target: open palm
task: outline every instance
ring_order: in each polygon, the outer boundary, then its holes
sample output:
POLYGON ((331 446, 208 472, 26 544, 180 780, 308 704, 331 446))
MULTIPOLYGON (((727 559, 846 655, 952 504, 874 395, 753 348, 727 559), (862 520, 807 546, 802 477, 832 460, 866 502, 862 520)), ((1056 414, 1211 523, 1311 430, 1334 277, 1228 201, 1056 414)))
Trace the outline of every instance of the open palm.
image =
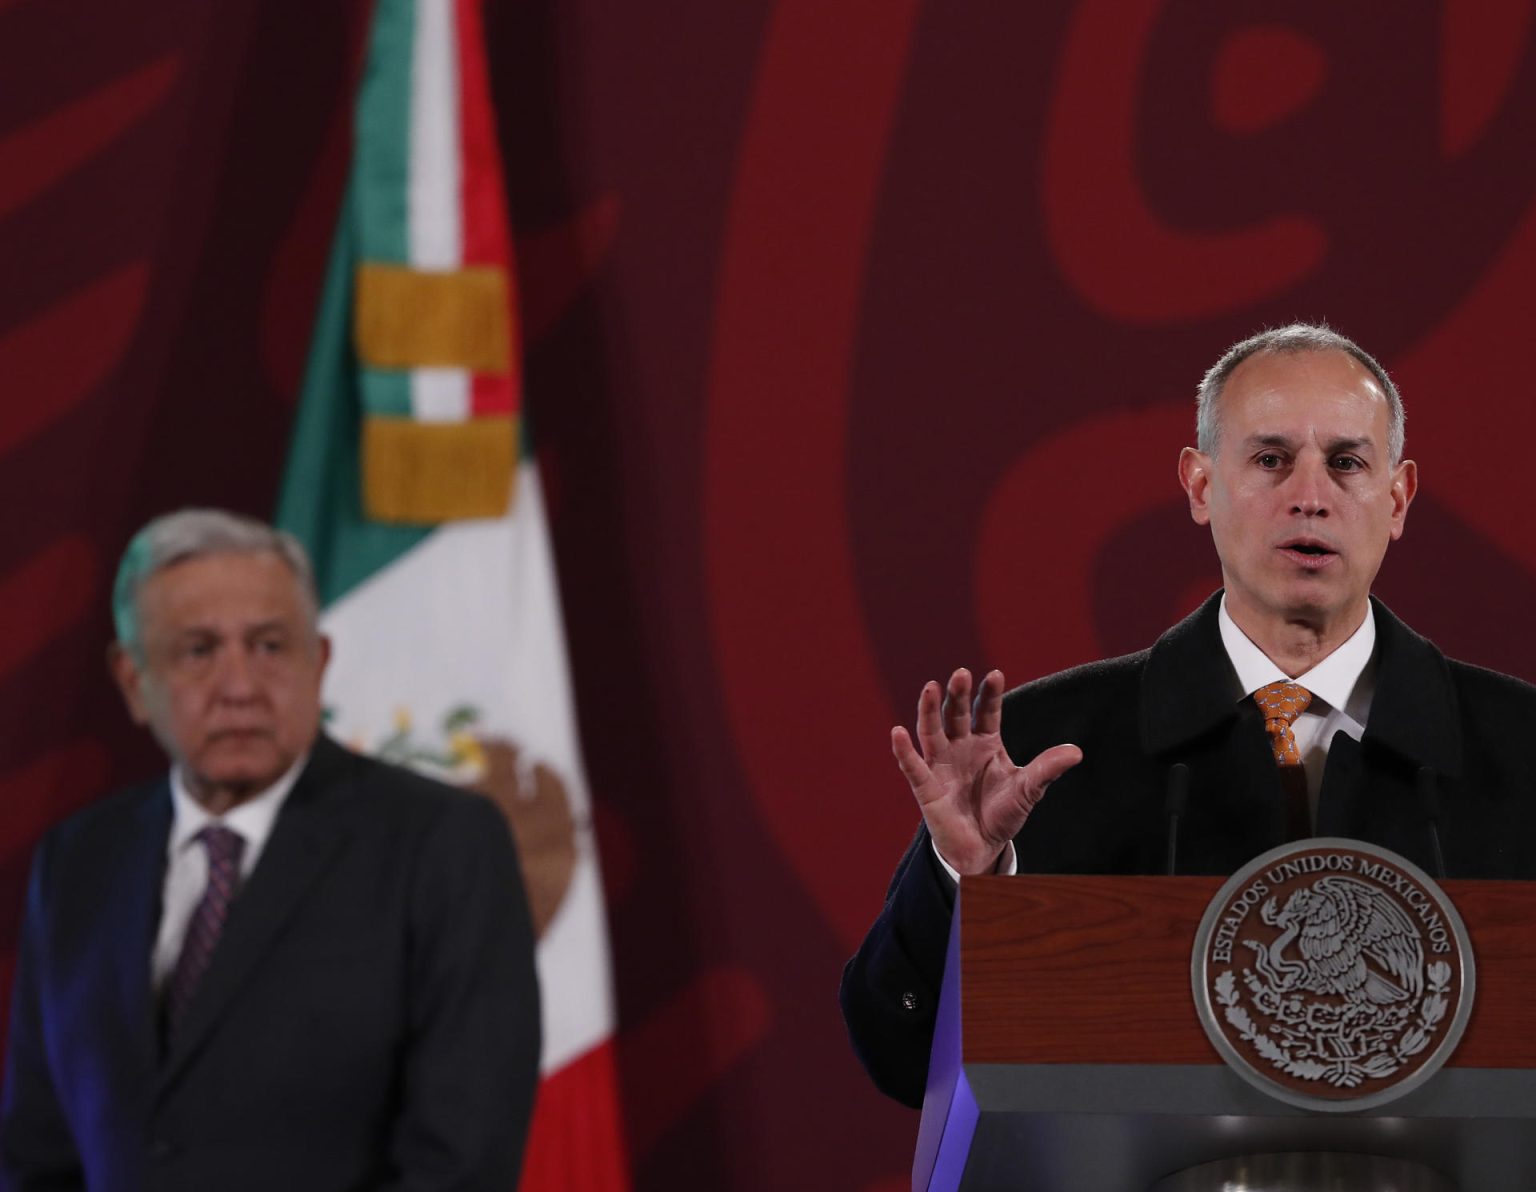
POLYGON ((937 682, 926 683, 919 698, 915 745, 904 727, 892 729, 892 751, 915 797, 940 855, 962 875, 992 872, 1009 841, 1018 833, 1051 782, 1082 759, 1081 749, 1069 744, 1054 746, 1022 766, 1016 765, 1003 747, 999 731, 1004 678, 996 669, 984 676, 972 706, 972 680, 969 670, 957 669, 942 690, 937 682))

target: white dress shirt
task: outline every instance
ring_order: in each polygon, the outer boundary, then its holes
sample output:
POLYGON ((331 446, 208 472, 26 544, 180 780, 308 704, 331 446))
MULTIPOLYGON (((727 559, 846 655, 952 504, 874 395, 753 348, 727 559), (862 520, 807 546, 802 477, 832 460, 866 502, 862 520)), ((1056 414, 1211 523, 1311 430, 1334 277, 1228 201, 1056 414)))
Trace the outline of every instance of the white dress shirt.
MULTIPOLYGON (((1364 621, 1351 637, 1306 673, 1292 680, 1245 635, 1228 614, 1225 593, 1217 615, 1222 639, 1236 676, 1235 702, 1251 697, 1254 692, 1274 681, 1292 681, 1310 691, 1313 700, 1292 726, 1307 778, 1311 820, 1315 825, 1319 795, 1329 747, 1336 733, 1342 731, 1358 742, 1363 734, 1375 690, 1375 627, 1373 606, 1368 603, 1364 621)), ((1017 857, 1011 841, 1007 842, 993 873, 1011 876, 1017 872, 1017 857)), ((958 883, 959 875, 934 845, 934 854, 950 877, 958 883)))
POLYGON ((1311 817, 1315 825, 1319 795, 1329 747, 1336 733, 1342 731, 1358 742, 1363 734, 1375 690, 1375 635, 1374 608, 1368 604, 1365 619, 1353 635, 1310 670, 1292 680, 1247 637, 1228 614, 1224 594, 1218 617, 1223 642, 1237 677, 1238 689, 1234 698, 1241 701, 1273 681, 1291 681, 1301 686, 1313 695, 1311 702, 1292 727, 1306 773, 1311 817))
POLYGON ((193 838, 207 826, 217 824, 236 832, 244 841, 239 873, 242 884, 252 872, 268 840, 278 814, 308 758, 303 756, 275 784, 219 816, 212 815, 191 796, 178 766, 169 775, 174 817, 168 839, 159 928, 152 958, 152 979, 155 992, 160 993, 176 965, 192 917, 209 881, 207 848, 193 838))

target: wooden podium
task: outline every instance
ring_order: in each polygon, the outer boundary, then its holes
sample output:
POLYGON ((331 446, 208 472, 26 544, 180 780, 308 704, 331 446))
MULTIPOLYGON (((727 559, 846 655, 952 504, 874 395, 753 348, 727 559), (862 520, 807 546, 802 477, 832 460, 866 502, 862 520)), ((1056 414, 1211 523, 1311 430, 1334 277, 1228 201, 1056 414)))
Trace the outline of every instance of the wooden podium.
POLYGON ((1455 880, 1439 883, 1466 922, 1478 968, 1476 999, 1462 1042, 1443 1068, 1419 1088, 1371 1112, 1321 1114, 1294 1108, 1259 1091, 1226 1066, 1202 1030, 1191 991, 1191 951, 1201 918, 1223 878, 1021 877, 964 878, 958 897, 914 1167, 914 1192, 1143 1192, 1165 1177, 1213 1160, 1273 1152, 1341 1152, 1412 1161, 1435 1170, 1464 1192, 1529 1192, 1536 1183, 1536 884, 1455 880))

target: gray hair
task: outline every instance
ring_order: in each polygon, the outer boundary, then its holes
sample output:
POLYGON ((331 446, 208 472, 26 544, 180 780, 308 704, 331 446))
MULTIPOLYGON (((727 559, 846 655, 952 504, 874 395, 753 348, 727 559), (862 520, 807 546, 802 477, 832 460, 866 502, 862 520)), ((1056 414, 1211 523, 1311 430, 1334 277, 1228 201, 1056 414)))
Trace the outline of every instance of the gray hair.
POLYGON ((1197 446, 1201 452, 1214 456, 1219 443, 1220 431, 1219 399, 1232 373, 1249 357, 1262 352, 1282 354, 1336 351, 1346 353, 1369 371, 1385 396, 1388 404, 1388 444, 1389 462, 1393 467, 1402 460, 1405 442, 1405 414, 1400 393, 1380 363, 1353 341, 1323 324, 1294 323, 1283 327, 1263 331, 1231 346, 1203 377, 1197 393, 1197 446))
POLYGON ((312 564, 302 544, 295 536, 256 519, 217 509, 184 509, 154 518, 135 534, 125 550, 114 581, 112 604, 114 624, 118 643, 142 662, 139 598, 145 583, 154 575, 181 562, 212 555, 273 553, 292 570, 308 615, 310 630, 317 630, 319 605, 312 564))

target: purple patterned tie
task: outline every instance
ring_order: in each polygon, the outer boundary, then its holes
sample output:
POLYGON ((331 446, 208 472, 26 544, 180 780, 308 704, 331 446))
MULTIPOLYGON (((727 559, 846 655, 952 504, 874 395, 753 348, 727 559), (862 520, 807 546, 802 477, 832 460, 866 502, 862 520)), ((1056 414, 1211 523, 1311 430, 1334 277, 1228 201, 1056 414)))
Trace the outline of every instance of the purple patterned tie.
POLYGON ((218 825, 209 825, 192 838, 204 845, 208 854, 208 883, 190 921, 182 948, 167 986, 165 1005, 167 1032, 173 1035, 209 965, 239 883, 240 861, 245 842, 238 832, 218 825))

